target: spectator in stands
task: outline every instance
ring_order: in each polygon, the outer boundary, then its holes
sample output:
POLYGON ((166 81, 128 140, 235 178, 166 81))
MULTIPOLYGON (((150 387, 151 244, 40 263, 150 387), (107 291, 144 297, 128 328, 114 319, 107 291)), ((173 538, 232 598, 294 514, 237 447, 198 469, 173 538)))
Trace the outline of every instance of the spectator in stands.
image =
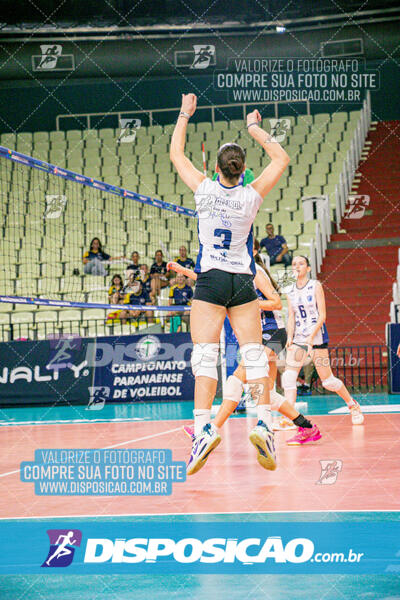
MULTIPOLYGON (((175 262, 188 269, 194 270, 195 264, 193 260, 187 256, 187 251, 186 247, 182 245, 179 249, 179 257, 175 258, 175 262)), ((195 281, 189 278, 186 278, 186 284, 192 287, 195 285, 195 281)), ((171 286, 177 284, 176 279, 174 276, 170 281, 171 286)))
POLYGON ((274 235, 274 226, 270 223, 266 225, 266 230, 267 236, 261 240, 260 247, 265 249, 269 256, 271 266, 277 263, 281 264, 286 267, 291 264, 292 260, 285 238, 280 235, 274 235))
POLYGON ((108 254, 103 251, 102 245, 98 237, 94 237, 91 242, 89 251, 85 253, 83 257, 84 271, 85 274, 100 275, 105 276, 107 275, 107 271, 103 263, 104 261, 113 260, 108 254))
POLYGON ((193 260, 187 256, 187 250, 186 248, 183 244, 179 249, 179 257, 175 258, 175 262, 186 268, 193 269, 195 268, 195 264, 193 260))
MULTIPOLYGON (((169 297, 169 305, 171 306, 175 305, 190 306, 193 295, 193 289, 188 285, 186 277, 181 273, 177 273, 175 280, 176 281, 175 285, 171 286, 169 297)), ((189 313, 184 313, 180 311, 172 311, 168 313, 168 316, 175 317, 174 321, 178 320, 177 326, 171 327, 175 331, 181 331, 181 322, 183 321, 188 326, 190 318, 189 313)))
MULTIPOLYGON (((151 305, 150 295, 144 290, 141 283, 136 279, 131 278, 126 291, 124 299, 124 304, 140 305, 142 306, 151 305)), ((152 311, 140 310, 141 309, 133 310, 126 309, 121 311, 119 317, 120 321, 126 325, 127 319, 136 318, 140 316, 145 316, 148 322, 152 322, 153 315, 152 311)))
POLYGON ((131 264, 127 266, 126 271, 133 271, 136 278, 138 276, 140 268, 139 260, 140 258, 139 254, 137 251, 133 251, 131 255, 131 259, 132 263, 131 264))
POLYGON ((160 293, 161 289, 167 287, 169 283, 170 273, 167 269, 167 263, 163 259, 163 253, 160 249, 155 252, 155 260, 152 265, 150 271, 150 276, 154 283, 154 295, 157 297, 160 293))
POLYGON ((109 304, 118 304, 122 302, 124 296, 123 292, 124 284, 122 278, 119 274, 115 274, 111 281, 111 285, 108 292, 109 304))
POLYGON ((141 282, 143 288, 149 295, 152 303, 155 304, 156 300, 156 297, 154 289, 155 288, 155 284, 154 280, 150 277, 148 265, 146 264, 141 264, 140 267, 139 273, 136 279, 141 282))

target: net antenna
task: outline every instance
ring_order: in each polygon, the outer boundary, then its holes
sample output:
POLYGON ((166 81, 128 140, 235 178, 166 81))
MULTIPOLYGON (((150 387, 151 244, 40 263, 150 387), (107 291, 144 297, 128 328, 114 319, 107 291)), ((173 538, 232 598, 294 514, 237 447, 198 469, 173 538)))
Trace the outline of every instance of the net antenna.
POLYGON ((203 172, 205 176, 207 176, 207 172, 206 159, 205 149, 204 142, 202 142, 202 148, 203 166, 203 172))

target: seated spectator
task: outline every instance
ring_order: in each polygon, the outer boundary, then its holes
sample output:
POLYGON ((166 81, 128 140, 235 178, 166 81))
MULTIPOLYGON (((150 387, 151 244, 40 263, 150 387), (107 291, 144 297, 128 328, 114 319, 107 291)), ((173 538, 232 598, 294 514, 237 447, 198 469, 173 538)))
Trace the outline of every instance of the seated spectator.
POLYGON ((155 252, 155 260, 152 265, 150 271, 150 276, 154 283, 154 295, 157 296, 160 294, 161 289, 167 287, 169 283, 170 273, 167 269, 167 263, 163 259, 163 253, 160 249, 155 252))
POLYGON ((105 264, 109 261, 118 260, 124 258, 123 256, 112 257, 103 251, 102 245, 98 237, 94 237, 91 242, 89 251, 84 254, 82 261, 84 265, 84 273, 89 274, 102 276, 106 276, 107 272, 105 264))
MULTIPOLYGON (((175 258, 175 262, 188 269, 194 270, 195 264, 193 260, 187 256, 187 251, 186 247, 182 245, 179 249, 179 257, 175 258)), ((191 287, 193 287, 195 283, 193 279, 187 278, 186 283, 191 287)), ((170 280, 171 286, 176 284, 176 279, 175 277, 170 280)))
POLYGON ((109 304, 118 304, 122 301, 124 296, 123 291, 124 284, 122 278, 119 274, 115 274, 111 281, 111 285, 108 292, 109 304))
POLYGON ((99 275, 106 276, 107 272, 106 267, 102 263, 111 259, 110 255, 104 252, 99 238, 96 237, 91 240, 89 251, 85 253, 83 257, 84 271, 85 274, 99 275))
POLYGON ((187 250, 186 248, 183 244, 179 249, 179 257, 175 258, 175 262, 186 268, 193 269, 195 268, 195 264, 193 260, 187 256, 187 250))
POLYGON ((156 296, 154 291, 155 285, 154 280, 150 278, 149 269, 147 264, 141 264, 138 276, 137 275, 136 280, 140 281, 144 290, 149 294, 152 303, 155 304, 156 302, 156 296))
POLYGON ((260 247, 265 249, 269 256, 271 266, 278 263, 286 267, 291 264, 292 260, 285 238, 280 235, 274 235, 274 226, 270 223, 266 225, 266 230, 267 236, 261 240, 260 247))
MULTIPOLYGON (((176 284, 171 287, 169 295, 169 305, 171 306, 175 305, 190 306, 193 295, 193 290, 187 283, 186 277, 181 273, 177 273, 175 280, 176 284)), ((170 329, 176 331, 181 331, 181 322, 183 321, 188 326, 190 318, 189 314, 179 311, 170 311, 167 316, 175 317, 173 324, 178 326, 170 329), (178 323, 174 322, 178 321, 178 323)))
POLYGON ((139 273, 140 267, 139 263, 139 259, 140 257, 138 252, 134 251, 131 255, 131 259, 132 263, 127 266, 126 270, 127 272, 127 277, 128 275, 128 271, 133 271, 135 276, 136 277, 139 273))
MULTIPOLYGON (((132 279, 126 288, 127 290, 124 299, 124 304, 140 305, 142 306, 151 305, 150 295, 144 290, 140 281, 132 279)), ((136 318, 142 315, 146 317, 148 322, 152 321, 153 314, 152 311, 140 310, 141 309, 133 310, 126 309, 121 311, 119 315, 120 320, 124 325, 127 321, 127 319, 136 318)))

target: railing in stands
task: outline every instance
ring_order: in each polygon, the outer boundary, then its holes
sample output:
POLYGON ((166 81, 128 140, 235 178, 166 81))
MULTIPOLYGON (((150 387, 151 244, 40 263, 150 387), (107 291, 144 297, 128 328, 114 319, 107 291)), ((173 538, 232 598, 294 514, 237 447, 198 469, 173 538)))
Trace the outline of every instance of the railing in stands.
MULTIPOLYGON (((335 376, 341 379, 349 390, 353 392, 367 392, 381 391, 387 389, 388 364, 387 347, 384 345, 365 345, 361 346, 351 346, 333 347, 329 349, 330 362, 332 370, 335 376)), ((329 393, 323 388, 315 370, 312 379, 312 388, 319 393, 329 393)))
MULTIPOLYGON (((154 113, 171 113, 171 121, 172 123, 175 119, 181 107, 173 107, 175 108, 152 109, 146 110, 122 111, 102 113, 74 113, 57 115, 56 120, 56 130, 60 131, 60 119, 75 119, 82 118, 86 120, 87 129, 92 129, 92 117, 99 117, 103 119, 107 117, 116 117, 116 123, 115 127, 120 127, 120 120, 128 116, 132 117, 145 114, 148 118, 149 126, 155 125, 154 118, 154 113)), ((231 111, 238 108, 242 108, 243 118, 245 121, 248 107, 264 106, 269 105, 274 106, 274 114, 275 118, 279 118, 279 106, 289 102, 283 100, 281 101, 261 101, 246 103, 208 105, 198 106, 195 113, 207 111, 210 113, 212 125, 216 120, 216 112, 222 114, 222 109, 227 109, 231 111)), ((310 115, 310 101, 306 100, 291 100, 290 104, 297 103, 306 104, 306 115, 310 115)))
POLYGON ((352 184, 361 156, 364 145, 371 123, 371 99, 370 92, 367 90, 366 98, 363 103, 360 118, 353 137, 350 147, 343 165, 343 169, 340 175, 339 182, 335 189, 336 207, 336 224, 338 229, 344 214, 348 198, 351 192, 352 184))

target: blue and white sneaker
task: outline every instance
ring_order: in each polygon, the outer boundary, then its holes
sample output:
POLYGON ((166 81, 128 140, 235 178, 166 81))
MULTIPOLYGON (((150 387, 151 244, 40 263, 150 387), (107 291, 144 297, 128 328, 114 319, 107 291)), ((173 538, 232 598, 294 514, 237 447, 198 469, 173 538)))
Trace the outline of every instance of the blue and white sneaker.
POLYGON ((210 453, 219 445, 221 438, 217 431, 216 427, 213 424, 209 423, 204 426, 201 432, 198 436, 194 436, 191 453, 187 467, 187 475, 192 475, 202 468, 207 460, 210 453))
POLYGON ((242 412, 246 411, 246 396, 244 395, 243 394, 240 400, 235 409, 235 412, 242 412))
POLYGON ((262 467, 268 470, 275 470, 277 465, 276 462, 276 456, 274 442, 274 434, 270 431, 265 423, 261 420, 259 420, 255 428, 251 432, 249 438, 251 442, 256 448, 258 452, 257 460, 262 467))

